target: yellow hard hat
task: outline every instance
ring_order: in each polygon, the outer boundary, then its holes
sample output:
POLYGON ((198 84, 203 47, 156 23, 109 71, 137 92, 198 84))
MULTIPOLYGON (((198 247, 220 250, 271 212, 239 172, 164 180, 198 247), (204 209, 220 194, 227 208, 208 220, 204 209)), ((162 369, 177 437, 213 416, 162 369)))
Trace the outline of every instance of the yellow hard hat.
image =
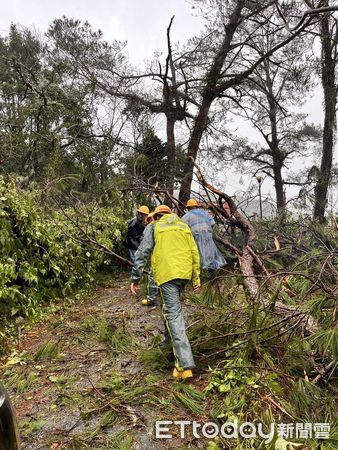
POLYGON ((172 210, 166 205, 160 205, 155 209, 154 214, 165 213, 172 213, 172 210))
POLYGON ((187 207, 194 207, 198 206, 198 202, 194 199, 189 199, 186 204, 187 207))
POLYGON ((147 206, 143 205, 141 206, 136 210, 139 212, 146 215, 149 215, 149 208, 147 206))

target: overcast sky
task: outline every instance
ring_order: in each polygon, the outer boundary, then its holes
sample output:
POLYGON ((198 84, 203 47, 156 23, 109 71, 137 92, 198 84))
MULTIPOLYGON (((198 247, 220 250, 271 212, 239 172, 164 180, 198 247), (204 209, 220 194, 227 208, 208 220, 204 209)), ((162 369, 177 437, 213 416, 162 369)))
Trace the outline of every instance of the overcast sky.
MULTIPOLYGON (((184 42, 189 38, 199 33, 203 26, 203 19, 197 16, 188 0, 65 0, 1 0, 0 29, 1 35, 7 35, 11 22, 34 28, 41 32, 45 32, 53 19, 59 18, 63 15, 72 18, 87 20, 95 29, 99 28, 103 31, 105 39, 109 41, 115 39, 128 41, 127 50, 131 61, 136 65, 152 58, 154 51, 166 51, 166 29, 172 16, 175 15, 171 36, 173 42, 184 42)), ((322 123, 323 117, 321 90, 318 86, 313 97, 309 98, 303 109, 308 115, 308 120, 318 125, 322 123)), ((244 186, 238 184, 239 177, 228 177, 229 187, 233 190, 247 188, 250 181, 245 182, 244 186)), ((266 194, 273 189, 271 183, 266 182, 262 189, 266 194)), ((243 134, 249 135, 252 131, 247 127, 243 134)))
MULTIPOLYGON (((203 19, 196 14, 188 0, 54 0, 1 0, 0 33, 4 36, 8 31, 11 22, 18 23, 29 27, 33 27, 42 32, 46 31, 53 19, 66 15, 67 17, 88 20, 94 29, 101 28, 107 40, 127 40, 127 50, 132 63, 139 64, 148 59, 152 58, 154 51, 166 51, 166 29, 172 16, 175 15, 172 31, 172 42, 184 42, 189 38, 199 33, 203 26, 203 19)), ((322 122, 322 114, 321 101, 317 95, 309 100, 306 109, 310 120, 318 124, 322 122)))
POLYGON ((188 38, 198 33, 203 26, 202 18, 192 16, 192 6, 184 0, 59 0, 1 0, 0 29, 2 34, 7 32, 11 22, 18 23, 29 27, 34 25, 38 30, 45 31, 53 19, 66 15, 68 17, 86 20, 95 28, 101 28, 107 40, 115 39, 128 41, 128 50, 130 58, 136 63, 150 58, 155 50, 165 50, 166 42, 166 29, 172 16, 175 15, 174 24, 172 30, 173 41, 179 41, 183 42, 188 38))

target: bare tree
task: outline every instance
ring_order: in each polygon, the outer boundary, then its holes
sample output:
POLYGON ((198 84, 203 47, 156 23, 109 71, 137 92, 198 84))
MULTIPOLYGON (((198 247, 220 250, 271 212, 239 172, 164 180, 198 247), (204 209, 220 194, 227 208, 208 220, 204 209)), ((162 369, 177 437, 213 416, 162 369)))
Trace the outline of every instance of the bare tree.
MULTIPOLYGON (((249 168, 255 172, 262 172, 273 180, 275 187, 277 210, 281 211, 286 207, 285 190, 285 184, 301 185, 304 183, 294 180, 285 180, 282 172, 295 156, 305 156, 309 149, 309 142, 320 137, 320 132, 313 127, 305 123, 306 115, 294 112, 293 107, 303 105, 312 82, 312 72, 313 66, 307 62, 310 58, 307 49, 309 41, 303 39, 283 48, 272 57, 266 58, 240 88, 241 96, 233 113, 235 115, 240 115, 249 121, 262 137, 262 143, 253 146, 249 140, 244 138, 236 139, 232 145, 225 148, 226 153, 230 155, 231 159, 240 164, 249 164, 249 168)), ((256 49, 263 54, 276 43, 276 35, 269 32, 270 24, 267 24, 267 31, 257 38, 256 49)))
POLYGON ((298 21, 292 28, 286 25, 284 14, 287 14, 287 5, 278 5, 278 2, 250 2, 243 0, 220 2, 216 0, 208 0, 207 5, 217 10, 220 27, 217 31, 217 36, 222 36, 208 68, 203 78, 204 82, 200 95, 201 99, 189 142, 187 156, 185 164, 185 176, 181 185, 180 200, 184 202, 189 197, 193 175, 193 164, 191 160, 195 160, 198 153, 201 139, 207 125, 210 108, 215 100, 225 96, 230 97, 235 94, 236 88, 254 72, 256 68, 268 58, 275 54, 279 49, 289 44, 310 26, 318 20, 318 14, 326 10, 323 1, 318 1, 313 8, 307 8, 304 2, 297 13, 298 21), (286 32, 272 48, 268 49, 264 54, 259 53, 252 45, 252 37, 264 31, 262 26, 268 22, 271 24, 271 33, 275 33, 285 26, 286 32))

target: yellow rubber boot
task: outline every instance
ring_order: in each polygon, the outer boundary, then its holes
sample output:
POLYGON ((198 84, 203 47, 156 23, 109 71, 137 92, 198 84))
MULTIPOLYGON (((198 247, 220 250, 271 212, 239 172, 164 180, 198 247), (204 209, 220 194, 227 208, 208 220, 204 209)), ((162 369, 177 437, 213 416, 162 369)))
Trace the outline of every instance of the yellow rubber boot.
POLYGON ((173 377, 176 379, 180 379, 184 380, 190 378, 194 377, 193 376, 192 370, 190 369, 185 370, 181 371, 177 370, 176 366, 173 371, 173 377))
POLYGON ((184 370, 181 374, 181 379, 184 380, 190 378, 194 377, 193 376, 193 374, 192 370, 188 369, 186 370, 184 370))
POLYGON ((176 366, 173 370, 173 377, 176 379, 181 379, 181 372, 176 369, 176 366))
POLYGON ((156 307, 157 305, 157 304, 151 301, 147 298, 141 300, 141 304, 145 306, 151 306, 156 307))

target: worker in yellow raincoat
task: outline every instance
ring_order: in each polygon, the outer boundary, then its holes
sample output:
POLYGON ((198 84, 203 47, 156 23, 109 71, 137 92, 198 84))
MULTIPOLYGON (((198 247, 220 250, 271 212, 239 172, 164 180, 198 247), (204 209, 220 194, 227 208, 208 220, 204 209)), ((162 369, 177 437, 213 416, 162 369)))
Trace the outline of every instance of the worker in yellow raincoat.
POLYGON ((166 205, 161 205, 156 208, 154 216, 155 221, 147 226, 141 243, 135 255, 135 262, 131 277, 131 291, 135 296, 138 290, 142 271, 151 253, 151 265, 155 281, 160 290, 163 303, 163 312, 166 328, 171 340, 175 357, 175 367, 173 373, 174 378, 185 379, 193 376, 192 370, 195 366, 190 344, 186 334, 185 325, 180 299, 183 290, 188 281, 192 281, 194 290, 198 291, 200 284, 200 263, 199 252, 189 227, 166 205))

